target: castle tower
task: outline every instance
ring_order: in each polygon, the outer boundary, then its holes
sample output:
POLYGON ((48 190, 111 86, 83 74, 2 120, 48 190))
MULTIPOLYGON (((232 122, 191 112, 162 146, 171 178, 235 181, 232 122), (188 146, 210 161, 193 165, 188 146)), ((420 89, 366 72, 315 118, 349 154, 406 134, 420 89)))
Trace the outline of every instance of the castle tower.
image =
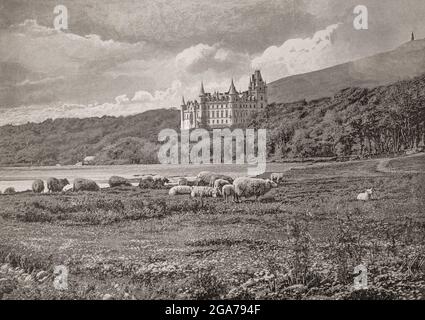
POLYGON ((184 115, 185 117, 186 104, 184 98, 184 96, 182 96, 182 100, 180 108, 181 120, 181 128, 182 130, 185 129, 185 120, 184 115))
POLYGON ((254 90, 254 95, 256 99, 257 103, 257 108, 265 108, 266 105, 267 107, 267 87, 266 83, 262 78, 260 70, 256 70, 253 76, 254 90))
POLYGON ((197 119, 196 126, 203 127, 207 126, 206 125, 206 111, 207 105, 206 107, 207 102, 207 98, 204 87, 203 82, 201 82, 201 85, 199 97, 200 99, 199 110, 196 111, 198 113, 197 115, 197 119))
POLYGON ((412 32, 411 35, 411 41, 414 41, 415 39, 414 32, 412 32))
POLYGON ((233 79, 232 79, 228 94, 229 94, 229 101, 228 108, 230 113, 231 123, 232 124, 236 123, 236 118, 235 120, 236 114, 235 110, 238 109, 238 97, 239 95, 235 87, 233 79))

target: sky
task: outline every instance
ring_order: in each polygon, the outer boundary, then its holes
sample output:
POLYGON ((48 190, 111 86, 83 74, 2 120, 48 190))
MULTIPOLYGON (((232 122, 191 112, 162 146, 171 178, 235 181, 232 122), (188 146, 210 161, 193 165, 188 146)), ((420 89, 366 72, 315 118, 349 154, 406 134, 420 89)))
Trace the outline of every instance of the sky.
POLYGON ((269 82, 288 76, 317 70, 395 48, 410 39, 411 32, 415 32, 417 38, 425 38, 425 1, 421 0, 267 0, 29 0, 0 0, 0 125, 43 121, 49 118, 119 116, 140 113, 150 109, 179 107, 183 94, 187 100, 197 99, 201 80, 208 92, 228 90, 232 77, 238 90, 246 90, 250 73, 259 68, 265 80, 269 82), (368 8, 368 30, 356 30, 353 25, 355 7, 360 4, 368 8), (53 9, 58 5, 64 5, 68 12, 68 30, 55 30, 54 25, 56 14, 53 9))

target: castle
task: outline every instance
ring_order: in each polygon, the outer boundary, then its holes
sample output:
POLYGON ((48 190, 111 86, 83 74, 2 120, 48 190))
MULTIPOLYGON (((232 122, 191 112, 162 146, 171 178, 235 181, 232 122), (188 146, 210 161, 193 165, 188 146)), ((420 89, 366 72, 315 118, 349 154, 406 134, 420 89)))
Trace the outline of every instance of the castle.
POLYGON ((186 103, 183 96, 181 107, 181 129, 184 130, 196 128, 224 128, 236 125, 242 127, 246 125, 251 114, 261 111, 267 106, 267 87, 266 83, 262 78, 260 71, 256 70, 250 78, 250 83, 247 91, 239 93, 236 89, 232 79, 230 87, 228 92, 222 93, 216 92, 212 94, 205 92, 204 87, 202 82, 199 97, 200 101, 189 101, 186 103))

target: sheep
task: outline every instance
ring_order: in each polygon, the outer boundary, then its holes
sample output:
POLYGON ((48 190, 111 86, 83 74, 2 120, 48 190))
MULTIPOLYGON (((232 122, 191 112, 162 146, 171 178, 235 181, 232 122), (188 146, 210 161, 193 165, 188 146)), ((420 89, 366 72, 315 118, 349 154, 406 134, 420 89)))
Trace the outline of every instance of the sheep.
POLYGON ((182 177, 183 178, 179 178, 178 183, 179 186, 186 186, 188 185, 188 181, 187 179, 182 177))
POLYGON ((111 188, 119 186, 132 186, 131 182, 127 179, 119 176, 112 176, 111 178, 110 176, 108 183, 111 188))
POLYGON ((371 189, 368 189, 363 193, 358 194, 357 199, 357 200, 362 201, 369 201, 372 195, 373 191, 372 187, 371 189))
POLYGON ((194 186, 196 187, 192 187, 191 197, 217 197, 218 191, 216 188, 211 187, 199 186, 194 186))
POLYGON ((238 198, 235 192, 235 189, 233 185, 230 184, 224 185, 221 192, 223 197, 227 203, 229 199, 232 198, 233 202, 237 202, 238 200, 238 198))
POLYGON ((163 187, 168 183, 170 182, 169 179, 160 175, 155 175, 153 178, 155 184, 158 188, 162 188, 163 187))
POLYGON ((216 181, 215 179, 214 186, 212 187, 216 188, 222 195, 222 190, 223 186, 228 185, 230 185, 230 182, 226 180, 222 179, 217 179, 216 181))
POLYGON ((152 176, 148 175, 141 178, 139 182, 139 188, 146 189, 151 189, 155 187, 155 182, 152 176))
POLYGON ((233 183, 235 189, 235 193, 238 198, 244 197, 246 198, 255 197, 257 201, 259 197, 264 195, 268 192, 273 188, 277 187, 277 184, 269 179, 266 180, 257 178, 251 178, 244 177, 240 178, 237 178, 233 183))
POLYGON ((279 183, 283 182, 284 178, 284 173, 272 173, 270 176, 270 180, 272 180, 274 182, 279 184, 279 183))
POLYGON ((95 181, 86 179, 78 178, 74 180, 73 189, 73 191, 98 191, 101 189, 100 188, 95 181))
POLYGON ((43 180, 38 179, 34 181, 32 185, 32 191, 35 193, 41 193, 43 192, 45 188, 43 180))
POLYGON ((61 192, 65 186, 69 184, 69 181, 66 179, 58 179, 51 177, 47 179, 47 188, 49 192, 61 192))
POLYGON ((169 191, 169 195, 172 196, 178 195, 191 194, 192 190, 192 187, 186 186, 173 186, 169 191))
POLYGON ((217 197, 218 191, 216 188, 201 186, 195 186, 194 188, 193 186, 191 193, 191 197, 194 198, 199 197, 200 199, 201 206, 203 206, 203 198, 206 197, 217 197))
POLYGON ((229 182, 229 183, 233 183, 233 179, 230 177, 225 175, 219 174, 215 174, 210 177, 209 185, 210 187, 214 187, 215 181, 218 180, 225 180, 229 182))
POLYGON ((192 181, 193 186, 209 186, 209 180, 208 182, 198 177, 197 176, 193 182, 192 181))
POLYGON ((11 195, 16 193, 16 192, 15 188, 11 187, 9 187, 5 189, 3 193, 5 195, 11 195))
POLYGON ((206 171, 201 171, 197 176, 199 182, 199 186, 200 185, 204 186, 205 185, 212 187, 214 186, 214 184, 215 180, 219 179, 223 179, 228 181, 231 183, 233 183, 233 179, 231 177, 224 175, 210 172, 206 171))

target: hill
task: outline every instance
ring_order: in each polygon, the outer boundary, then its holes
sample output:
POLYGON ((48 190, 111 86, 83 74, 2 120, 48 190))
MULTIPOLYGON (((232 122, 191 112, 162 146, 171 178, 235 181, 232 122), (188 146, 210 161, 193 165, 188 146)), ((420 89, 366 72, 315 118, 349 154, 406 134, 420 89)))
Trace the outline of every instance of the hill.
POLYGON ((251 128, 268 128, 268 157, 328 157, 357 155, 361 157, 386 154, 394 154, 423 145, 425 137, 425 74, 410 80, 399 81, 393 84, 374 88, 351 88, 345 89, 328 98, 323 98, 308 102, 304 100, 293 103, 274 103, 268 106, 265 112, 257 114, 250 124, 251 128))
POLYGON ((425 40, 417 40, 406 43, 392 51, 379 54, 314 72, 292 76, 275 81, 269 84, 268 89, 270 103, 279 103, 299 101, 303 99, 310 100, 328 96, 332 96, 340 90, 351 87, 370 88, 389 84, 402 80, 407 80, 421 75, 425 73, 425 40))
POLYGON ((87 156, 92 155, 96 156, 96 164, 156 163, 157 138, 160 131, 165 128, 179 129, 180 117, 179 111, 171 109, 160 109, 147 111, 138 115, 123 117, 110 117, 78 119, 77 118, 65 119, 47 120, 41 123, 31 123, 17 126, 9 125, 0 127, 0 165, 38 165, 75 164, 87 156))

